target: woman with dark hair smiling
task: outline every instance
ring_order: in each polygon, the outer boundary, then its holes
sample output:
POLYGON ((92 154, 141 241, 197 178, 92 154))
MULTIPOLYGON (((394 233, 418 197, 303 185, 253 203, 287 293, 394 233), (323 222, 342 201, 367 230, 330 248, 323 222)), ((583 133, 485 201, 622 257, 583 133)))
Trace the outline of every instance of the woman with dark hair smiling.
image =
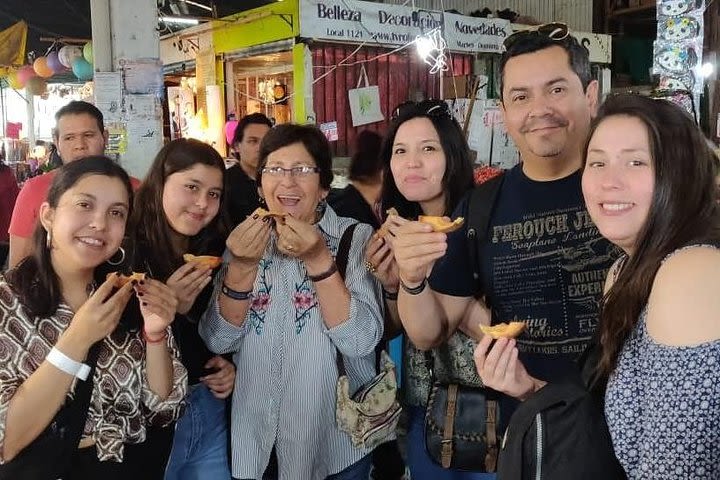
POLYGON ((105 276, 126 257, 121 245, 132 206, 132 191, 129 177, 121 167, 106 157, 89 157, 69 163, 58 169, 39 213, 40 222, 34 233, 34 253, 0 278, 0 344, 3 360, 0 370, 0 442, 3 478, 127 479, 144 477, 145 466, 141 460, 147 428, 150 424, 167 425, 179 416, 187 389, 185 369, 177 359, 169 324, 173 321, 177 304, 174 293, 164 284, 150 278, 118 285, 119 273, 105 276), (142 298, 139 308, 140 329, 119 321, 133 293, 142 298), (19 471, 20 464, 32 469, 19 471))
POLYGON ((158 153, 136 195, 136 206, 131 221, 134 232, 135 253, 132 260, 136 270, 146 272, 154 278, 166 283, 178 300, 177 313, 172 329, 181 354, 182 361, 188 372, 189 390, 185 411, 173 431, 168 429, 152 429, 148 437, 148 475, 161 477, 165 470, 165 480, 211 478, 221 480, 230 480, 227 452, 227 432, 226 399, 232 391, 236 371, 230 361, 209 351, 198 333, 198 322, 208 303, 212 289, 213 267, 206 264, 184 260, 184 254, 218 256, 222 254, 227 233, 224 204, 225 194, 225 169, 222 157, 209 145, 198 140, 181 138, 168 143, 158 153))
MULTIPOLYGON (((391 232, 395 228, 417 219, 418 215, 449 216, 465 194, 473 188, 474 182, 469 148, 458 122, 452 117, 445 102, 440 100, 428 100, 419 103, 409 102, 398 107, 382 148, 381 157, 385 165, 382 198, 383 211, 394 207, 399 215, 389 215, 384 226, 391 232)), ((489 313, 481 302, 476 302, 457 331, 449 331, 445 342, 428 355, 415 347, 409 339, 405 339, 403 361, 403 396, 409 415, 407 451, 407 462, 412 478, 419 480, 473 480, 483 478, 484 474, 447 469, 433 463, 425 448, 424 429, 425 410, 433 381, 431 370, 441 379, 461 380, 464 385, 481 386, 472 362, 473 340, 480 337, 479 323, 489 324, 489 313)), ((386 304, 393 323, 385 328, 397 335, 402 329, 397 309, 397 293, 400 287, 398 269, 392 250, 392 235, 373 237, 367 248, 366 267, 382 282, 386 304)))
POLYGON ((237 369, 232 412, 232 472, 235 479, 262 478, 266 469, 276 457, 279 480, 366 479, 371 465, 370 450, 353 446, 350 436, 339 429, 336 420, 336 385, 338 378, 337 357, 342 355, 353 392, 375 376, 375 347, 382 337, 383 328, 379 286, 363 267, 363 249, 372 232, 370 225, 358 224, 352 237, 347 260, 346 281, 341 277, 335 262, 341 236, 356 221, 338 216, 325 202, 332 178, 330 147, 324 135, 316 127, 287 124, 274 127, 262 140, 258 170, 259 190, 270 211, 278 216, 273 225, 270 217, 257 212, 236 227, 226 242, 228 263, 215 279, 216 288, 209 307, 200 324, 200 332, 211 350, 219 354, 232 352, 237 369))

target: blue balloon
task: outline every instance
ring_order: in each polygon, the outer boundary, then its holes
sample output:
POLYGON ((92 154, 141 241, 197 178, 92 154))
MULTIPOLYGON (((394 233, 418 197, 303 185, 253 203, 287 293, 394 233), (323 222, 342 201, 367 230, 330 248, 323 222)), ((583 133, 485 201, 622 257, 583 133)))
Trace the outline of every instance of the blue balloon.
POLYGON ((75 75, 79 80, 87 81, 93 79, 93 66, 89 63, 82 57, 76 57, 72 63, 72 70, 75 75))

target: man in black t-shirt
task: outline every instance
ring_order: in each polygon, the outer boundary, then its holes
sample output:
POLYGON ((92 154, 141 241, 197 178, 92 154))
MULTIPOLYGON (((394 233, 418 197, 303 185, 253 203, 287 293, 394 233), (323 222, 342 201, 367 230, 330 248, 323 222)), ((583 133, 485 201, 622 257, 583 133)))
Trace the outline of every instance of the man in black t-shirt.
MULTIPOLYGON (((588 54, 564 28, 555 24, 554 28, 541 27, 534 31, 517 33, 506 40, 506 51, 501 60, 501 104, 506 126, 520 152, 522 163, 506 173, 492 212, 486 238, 479 246, 479 283, 473 276, 465 228, 451 234, 433 233, 429 226, 418 222, 405 222, 391 231, 395 236, 392 241, 401 276, 399 311, 406 332, 418 347, 428 349, 441 344, 453 333, 482 286, 494 323, 524 321, 528 327, 517 340, 500 339, 489 351, 490 339, 482 339, 475 354, 480 376, 487 385, 521 400, 551 381, 563 379, 574 370, 574 362, 590 341, 597 324, 597 301, 601 295, 605 275, 612 261, 612 249, 592 223, 585 209, 580 185, 583 149, 591 120, 597 108, 598 84, 591 78, 588 54), (426 274, 431 265, 433 269, 427 286, 426 274)), ((458 207, 454 216, 467 216, 467 197, 458 207)), ((504 424, 510 411, 506 408, 502 415, 504 424)))
POLYGON ((264 115, 260 113, 253 113, 242 118, 238 123, 235 131, 232 145, 238 156, 238 163, 227 170, 226 174, 228 179, 229 190, 227 199, 228 209, 233 227, 245 220, 247 216, 260 206, 259 197, 256 181, 256 173, 259 158, 259 149, 262 139, 272 126, 271 121, 264 115))

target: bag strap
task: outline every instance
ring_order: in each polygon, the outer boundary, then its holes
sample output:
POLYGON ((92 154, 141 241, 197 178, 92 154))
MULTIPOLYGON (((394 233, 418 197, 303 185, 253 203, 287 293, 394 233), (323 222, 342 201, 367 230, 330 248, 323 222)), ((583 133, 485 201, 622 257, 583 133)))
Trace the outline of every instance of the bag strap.
POLYGON ((365 64, 361 65, 360 72, 356 88, 356 89, 361 87, 360 86, 364 79, 364 87, 368 87, 369 86, 369 82, 366 70, 364 65, 365 64))
MULTIPOLYGON (((505 175, 503 174, 489 180, 472 190, 470 196, 468 203, 467 218, 468 222, 467 237, 469 258, 471 267, 473 270, 473 276, 477 283, 481 283, 480 268, 478 254, 480 245, 488 238, 488 230, 491 216, 495 206, 497 197, 504 180, 505 175)), ((487 286, 481 285, 481 291, 484 291, 487 286)))
POLYGON ((89 410, 94 382, 94 375, 100 348, 100 342, 97 342, 90 348, 87 359, 86 364, 90 367, 90 371, 85 381, 78 379, 74 398, 63 412, 59 413, 55 418, 61 415, 66 416, 66 430, 62 431, 61 435, 66 441, 66 445, 71 446, 72 450, 62 459, 60 467, 60 473, 64 474, 69 467, 75 450, 80 441, 84 428, 89 410))
POLYGON ((447 408, 444 422, 443 435, 441 443, 441 463, 443 467, 447 469, 451 467, 451 465, 453 454, 453 438, 455 418, 457 406, 458 388, 458 384, 451 384, 448 386, 447 397, 447 408))
MULTIPOLYGON (((343 280, 345 281, 350 249, 354 231, 358 224, 354 223, 346 228, 340 240, 335 259, 335 262, 339 273, 343 280)), ((346 369, 344 363, 343 357, 336 347, 336 362, 338 370, 340 376, 346 375, 346 369)))

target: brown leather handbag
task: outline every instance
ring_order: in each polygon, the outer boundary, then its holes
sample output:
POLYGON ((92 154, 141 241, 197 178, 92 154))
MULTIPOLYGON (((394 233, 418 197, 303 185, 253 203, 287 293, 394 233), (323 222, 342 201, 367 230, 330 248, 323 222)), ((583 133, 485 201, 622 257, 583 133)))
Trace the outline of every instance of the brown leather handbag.
MULTIPOLYGON (((436 369, 431 369, 434 381, 428 399, 425 416, 424 429, 426 450, 433 461, 444 468, 472 472, 496 472, 501 435, 498 430, 499 410, 499 392, 480 386, 463 385, 454 381, 438 381, 435 375, 436 369)), ((429 353, 426 357, 428 362, 434 361, 429 353)))

